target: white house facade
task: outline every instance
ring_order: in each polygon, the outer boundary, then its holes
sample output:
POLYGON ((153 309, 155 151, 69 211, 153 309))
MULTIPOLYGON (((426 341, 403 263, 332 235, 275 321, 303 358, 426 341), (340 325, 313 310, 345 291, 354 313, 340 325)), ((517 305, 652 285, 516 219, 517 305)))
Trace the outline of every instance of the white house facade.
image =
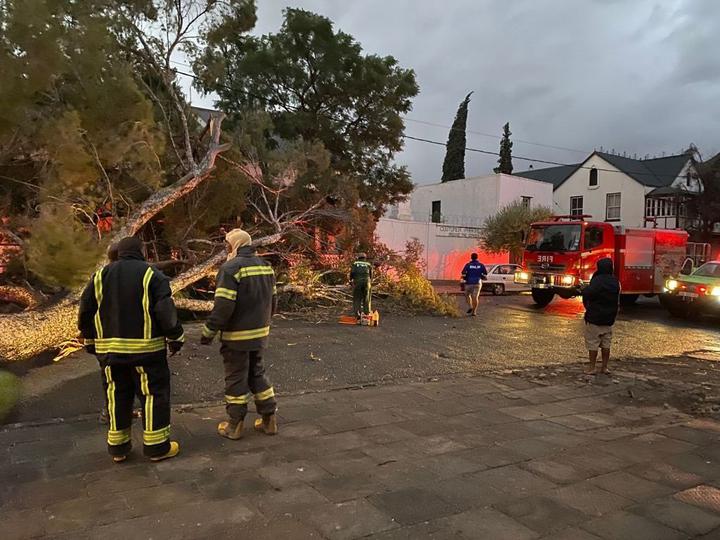
POLYGON ((406 202, 391 208, 377 224, 376 235, 379 241, 396 251, 402 252, 408 240, 416 239, 424 246, 426 261, 427 277, 431 279, 458 279, 462 268, 472 252, 477 252, 484 263, 506 263, 509 259, 508 254, 494 254, 484 253, 480 244, 480 236, 484 220, 511 202, 519 201, 531 207, 541 206, 552 207, 553 186, 547 182, 503 174, 494 174, 488 176, 463 179, 427 185, 417 186, 406 202))
POLYGON ((691 154, 684 154, 643 160, 594 151, 584 162, 573 165, 531 170, 517 173, 518 176, 544 181, 553 184, 553 209, 555 213, 567 215, 589 215, 593 220, 610 222, 630 227, 692 228, 696 221, 691 214, 690 200, 702 192, 702 186, 694 167, 691 154))

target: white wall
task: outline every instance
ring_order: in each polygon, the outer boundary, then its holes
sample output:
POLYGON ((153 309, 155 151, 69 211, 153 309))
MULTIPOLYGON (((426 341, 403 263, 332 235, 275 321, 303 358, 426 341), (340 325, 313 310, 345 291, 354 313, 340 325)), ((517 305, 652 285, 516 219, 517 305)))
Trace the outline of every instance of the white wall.
POLYGON ((558 214, 570 214, 570 197, 583 196, 583 213, 592 215, 592 219, 598 221, 604 221, 606 217, 606 194, 621 192, 621 219, 618 223, 628 227, 642 227, 644 223, 645 201, 645 194, 652 189, 644 186, 597 155, 593 155, 561 185, 554 191, 554 212, 558 214), (596 167, 598 171, 598 185, 593 187, 589 186, 589 175, 591 167, 596 167))
POLYGON ((483 253, 478 244, 478 240, 474 238, 462 238, 443 236, 447 231, 448 226, 432 223, 381 218, 377 223, 376 232, 377 239, 395 252, 404 253, 407 241, 415 238, 423 245, 427 270, 426 276, 433 280, 458 280, 464 264, 468 262, 472 252, 478 253, 481 261, 486 264, 506 263, 510 260, 508 254, 499 254, 492 255, 483 253))
MULTIPOLYGON (((486 218, 495 213, 502 207, 525 196, 530 197, 532 206, 552 206, 552 185, 544 182, 502 174, 496 174, 488 176, 464 179, 416 187, 410 197, 410 211, 413 221, 424 221, 430 219, 433 201, 441 201, 441 212, 444 223, 472 226, 481 226, 486 218)), ((395 215, 399 218, 403 217, 399 211, 395 215)))

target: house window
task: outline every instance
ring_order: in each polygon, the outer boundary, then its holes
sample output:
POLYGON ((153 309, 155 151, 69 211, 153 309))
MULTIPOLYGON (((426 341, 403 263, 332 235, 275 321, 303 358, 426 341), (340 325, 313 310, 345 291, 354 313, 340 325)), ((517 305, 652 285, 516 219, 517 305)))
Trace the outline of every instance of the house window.
POLYGON ((583 196, 575 196, 570 198, 570 215, 575 216, 583 216, 583 196))
POLYGON ((521 198, 521 202, 522 206, 526 208, 530 208, 531 204, 531 201, 532 197, 528 196, 522 196, 521 198))
POLYGON ((653 217, 653 199, 649 198, 646 198, 646 202, 645 207, 646 205, 645 212, 645 217, 653 217))
POLYGON ((590 187, 594 187, 598 185, 598 172, 596 168, 592 168, 589 172, 589 185, 590 187))
POLYGON ((442 215, 441 212, 441 201, 432 201, 431 216, 431 221, 434 223, 440 223, 442 215))
POLYGON ((606 221, 619 221, 621 218, 621 193, 609 193, 606 197, 606 221))
POLYGON ((686 184, 689 188, 691 186, 692 182, 692 174, 689 172, 687 172, 686 175, 686 184))

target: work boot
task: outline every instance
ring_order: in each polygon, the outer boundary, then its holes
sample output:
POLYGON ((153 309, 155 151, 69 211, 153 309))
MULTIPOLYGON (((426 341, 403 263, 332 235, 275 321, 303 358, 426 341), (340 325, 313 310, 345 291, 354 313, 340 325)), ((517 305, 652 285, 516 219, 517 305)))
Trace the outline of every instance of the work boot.
POLYGON ((243 436, 242 432, 243 426, 243 421, 241 420, 235 424, 229 421, 224 421, 219 423, 217 427, 218 434, 223 437, 233 440, 238 440, 243 436))
POLYGON ((275 435, 278 433, 278 429, 276 415, 275 413, 267 415, 262 415, 262 418, 255 419, 254 428, 255 430, 266 434, 267 435, 275 435))
POLYGON ((172 458, 178 455, 180 448, 178 443, 174 441, 170 441, 170 448, 167 453, 162 455, 150 458, 151 461, 156 462, 172 458))

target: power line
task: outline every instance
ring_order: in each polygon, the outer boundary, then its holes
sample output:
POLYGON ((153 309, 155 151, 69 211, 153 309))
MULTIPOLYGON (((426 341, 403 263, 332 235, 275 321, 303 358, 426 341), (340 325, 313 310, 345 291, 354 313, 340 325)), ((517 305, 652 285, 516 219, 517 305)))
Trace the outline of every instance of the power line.
MULTIPOLYGON (((594 169, 598 171, 628 174, 624 172, 625 171, 585 166, 535 158, 526 157, 513 154, 511 158, 519 160, 555 166, 575 167, 575 170, 582 169, 590 170, 594 169)), ((403 138, 435 145, 446 147, 446 143, 429 139, 402 134, 403 138)), ((658 178, 661 177, 676 178, 676 175, 664 174, 656 174, 651 172, 633 171, 633 174, 658 178)), ((499 152, 469 147, 465 147, 465 150, 486 155, 499 156, 499 152)), ((323 115, 332 120, 341 124, 349 125, 349 122, 334 117, 324 112, 323 115)), ((200 79, 196 75, 180 71, 175 68, 176 73, 198 80, 200 79)), ((261 100, 266 99, 248 92, 248 96, 261 100)), ((235 90, 230 87, 223 84, 218 85, 229 90, 235 90)), ((414 120, 412 121, 426 123, 432 125, 428 122, 414 120)), ((184 65, 179 62, 173 61, 172 62, 179 65, 184 65)), ((539 142, 535 144, 541 145, 539 142)), ((579 150, 571 150, 579 152, 579 150)))
MULTIPOLYGON (((403 116, 403 119, 407 121, 430 126, 447 129, 454 131, 463 131, 467 133, 498 139, 502 139, 502 136, 471 130, 465 130, 427 121, 414 119, 407 116, 403 116)), ((513 139, 513 142, 546 148, 561 150, 584 154, 592 153, 587 150, 582 150, 559 146, 518 139, 513 139)))
MULTIPOLYGON (((575 170, 582 169, 590 170, 594 169, 598 171, 616 173, 629 174, 621 170, 617 169, 609 169, 597 167, 593 167, 576 164, 569 164, 555 161, 526 157, 512 154, 512 159, 539 163, 556 166, 575 167, 575 170)), ((407 135, 402 135, 403 138, 440 146, 446 147, 446 143, 439 141, 407 135)), ((500 156, 500 152, 497 152, 469 147, 465 147, 466 151, 495 156, 500 156)), ((677 178, 677 175, 665 174, 656 174, 651 172, 633 171, 633 174, 650 176, 655 177, 660 177, 677 178)))

